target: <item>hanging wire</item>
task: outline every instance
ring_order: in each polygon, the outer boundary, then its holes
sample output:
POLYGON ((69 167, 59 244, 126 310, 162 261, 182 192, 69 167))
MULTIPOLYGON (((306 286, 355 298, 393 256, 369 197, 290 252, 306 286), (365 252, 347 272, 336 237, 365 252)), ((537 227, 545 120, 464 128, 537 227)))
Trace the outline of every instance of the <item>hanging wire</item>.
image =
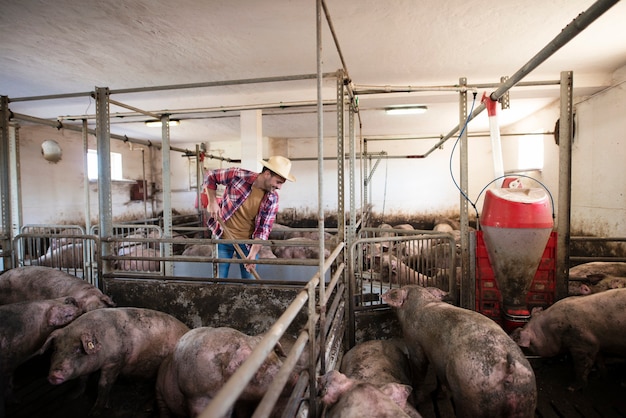
MULTIPOLYGON (((462 195, 471 205, 474 209, 476 213, 477 224, 478 224, 479 214, 476 205, 482 194, 493 182, 511 176, 509 175, 498 176, 485 185, 476 198, 474 202, 463 192, 454 177, 452 167, 452 159, 454 151, 470 120, 468 116, 461 131, 460 132, 455 142, 450 155, 449 167, 450 175, 454 184, 462 195)), ((554 200, 552 195, 548 188, 540 181, 532 177, 521 174, 516 174, 513 176, 527 178, 533 180, 546 190, 550 199, 552 211, 552 218, 555 219, 555 213, 554 200)), ((469 114, 470 116, 472 114, 476 99, 477 93, 474 91, 472 105, 469 114)))
POLYGON ((468 116, 455 142, 450 154, 449 167, 450 175, 453 182, 455 186, 463 197, 469 202, 474 209, 476 213, 476 217, 478 218, 478 211, 475 204, 461 189, 454 177, 452 167, 452 160, 455 149, 461 137, 466 129, 468 124, 470 120, 470 116, 472 115, 476 100, 477 92, 473 92, 473 99, 470 111, 469 110, 468 116))
POLYGON ((386 157, 385 162, 385 178, 384 185, 383 200, 383 204, 381 220, 383 223, 384 221, 385 208, 386 200, 387 187, 388 175, 388 160, 386 157))

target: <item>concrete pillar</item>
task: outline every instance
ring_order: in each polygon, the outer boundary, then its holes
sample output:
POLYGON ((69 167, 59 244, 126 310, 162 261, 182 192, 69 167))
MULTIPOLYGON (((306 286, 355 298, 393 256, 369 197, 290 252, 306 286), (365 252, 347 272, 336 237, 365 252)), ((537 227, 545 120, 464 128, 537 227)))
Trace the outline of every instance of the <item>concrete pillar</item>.
POLYGON ((259 172, 262 166, 259 162, 262 158, 262 110, 245 110, 240 112, 241 151, 241 167, 252 171, 259 172))

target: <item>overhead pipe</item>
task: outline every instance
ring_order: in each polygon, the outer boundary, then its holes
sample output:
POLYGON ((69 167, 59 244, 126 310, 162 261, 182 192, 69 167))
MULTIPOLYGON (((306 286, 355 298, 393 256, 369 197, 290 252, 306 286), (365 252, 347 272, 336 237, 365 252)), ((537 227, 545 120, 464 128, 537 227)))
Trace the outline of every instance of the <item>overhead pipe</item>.
MULTIPOLYGON (((431 86, 393 86, 389 85, 381 86, 355 85, 354 88, 355 93, 361 95, 369 95, 391 93, 431 92, 450 91, 450 92, 469 91, 476 91, 480 89, 493 87, 494 88, 501 86, 502 83, 482 83, 478 84, 469 84, 466 86, 453 85, 431 86)), ((539 86, 558 85, 560 81, 558 80, 547 80, 549 81, 526 82, 521 82, 516 85, 516 87, 530 87, 539 86)))
MULTIPOLYGON (((489 95, 492 100, 496 101, 505 94, 508 90, 514 86, 524 77, 582 31, 611 7, 616 4, 619 0, 598 0, 584 12, 580 14, 569 24, 550 42, 523 66, 514 74, 502 83, 495 91, 489 95)), ((424 158, 438 148, 461 129, 462 125, 458 124, 436 144, 428 151, 419 158, 424 158)), ((485 104, 481 103, 472 113, 464 124, 472 120, 486 108, 485 104)))
MULTIPOLYGON (((39 118, 18 113, 11 113, 13 119, 29 122, 50 126, 59 130, 64 129, 80 132, 84 129, 80 126, 70 124, 65 124, 58 120, 54 120, 39 118)), ((129 142, 150 147, 154 147, 161 150, 161 146, 157 143, 153 143, 152 141, 133 138, 123 135, 125 136, 114 134, 109 134, 111 138, 123 141, 124 142, 129 142)), ((170 147, 170 150, 180 152, 185 154, 194 155, 193 151, 186 149, 170 147)), ((92 135, 96 135, 96 130, 92 129, 87 129, 88 133, 92 135)))
MULTIPOLYGON (((298 101, 296 102, 283 102, 246 105, 218 106, 205 108, 168 110, 162 110, 151 112, 145 112, 138 109, 134 112, 123 113, 119 112, 110 114, 114 118, 123 118, 138 117, 145 114, 159 118, 158 114, 167 113, 171 116, 177 116, 193 114, 215 113, 222 114, 228 112, 233 112, 247 110, 266 110, 312 107, 317 105, 317 101, 298 101)), ((59 116, 57 120, 81 120, 85 118, 90 119, 95 118, 95 115, 71 115, 67 116, 59 116)), ((336 105, 336 100, 326 100, 323 105, 336 105)), ((121 106, 131 108, 126 105, 121 106)), ((128 121, 134 123, 137 121, 128 121)))

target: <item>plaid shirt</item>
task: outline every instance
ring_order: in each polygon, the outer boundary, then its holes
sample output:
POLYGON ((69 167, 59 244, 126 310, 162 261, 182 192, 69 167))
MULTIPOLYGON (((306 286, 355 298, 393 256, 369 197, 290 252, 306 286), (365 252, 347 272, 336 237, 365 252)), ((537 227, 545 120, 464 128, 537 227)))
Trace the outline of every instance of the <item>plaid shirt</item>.
MULTIPOLYGON (((220 204, 221 215, 224 220, 228 220, 250 195, 253 183, 260 174, 243 169, 234 167, 236 168, 219 169, 208 171, 202 186, 216 191, 218 183, 226 186, 220 204)), ((260 204, 259 212, 255 219, 255 227, 251 239, 268 239, 279 208, 278 202, 280 196, 275 192, 266 192, 260 204)), ((207 227, 212 231, 215 236, 220 237, 223 231, 215 218, 210 218, 207 222, 207 227)))

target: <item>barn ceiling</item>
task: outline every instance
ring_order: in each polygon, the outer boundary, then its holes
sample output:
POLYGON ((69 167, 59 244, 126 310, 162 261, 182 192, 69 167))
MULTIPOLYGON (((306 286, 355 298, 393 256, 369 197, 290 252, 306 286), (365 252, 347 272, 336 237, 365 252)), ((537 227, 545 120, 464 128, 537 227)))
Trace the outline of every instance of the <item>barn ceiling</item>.
MULTIPOLYGON (((317 79, 290 80, 296 76, 317 74, 316 7, 315 0, 54 0, 0 0, 0 95, 9 96, 11 112, 49 119, 61 119, 67 124, 86 117, 92 126, 96 105, 88 93, 99 87, 109 87, 112 99, 127 106, 182 120, 180 126, 170 128, 172 144, 239 140, 239 109, 263 109, 263 136, 277 138, 317 138, 317 79), (230 81, 269 79, 276 81, 255 84, 230 81), (29 100, 48 95, 64 95, 52 100, 29 100), (185 85, 191 88, 160 88, 185 85)), ((321 53, 322 72, 333 73, 342 67, 339 50, 359 100, 361 136, 437 136, 445 134, 458 124, 458 92, 446 90, 465 76, 469 84, 493 84, 517 72, 577 17, 595 4, 590 0, 516 1, 458 0, 324 0, 339 48, 335 43, 322 10, 321 53), (429 110, 420 116, 387 116, 382 108, 402 104, 425 104, 429 110), (445 87, 439 91, 365 94, 370 89, 411 87, 445 87)), ((615 71, 626 64, 626 3, 618 2, 531 72, 522 82, 557 81, 561 71, 574 71, 575 96, 590 95, 612 84, 615 71)), ((558 100, 558 85, 517 87, 510 91, 511 109, 500 113, 500 125, 506 126, 558 100)), ((159 142, 162 131, 144 126, 148 118, 122 106, 111 105, 111 133, 159 142)), ((326 136, 336 134, 334 107, 336 80, 331 77, 322 82, 322 99, 327 103, 323 126, 326 136)), ((469 129, 476 132, 489 130, 486 114, 473 120, 469 129)), ((483 91, 492 92, 495 87, 478 88, 478 101, 483 91)))

